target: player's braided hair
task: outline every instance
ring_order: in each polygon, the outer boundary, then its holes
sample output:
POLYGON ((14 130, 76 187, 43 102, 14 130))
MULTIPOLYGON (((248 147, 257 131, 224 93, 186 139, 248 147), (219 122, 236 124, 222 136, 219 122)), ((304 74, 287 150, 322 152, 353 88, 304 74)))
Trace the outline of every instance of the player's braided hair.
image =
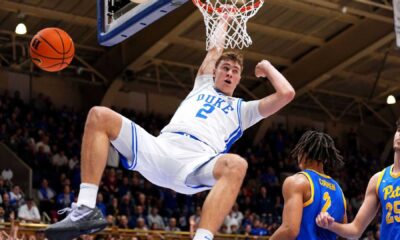
POLYGON ((328 171, 339 168, 343 165, 343 158, 339 150, 335 146, 334 141, 331 136, 325 133, 310 130, 304 133, 299 140, 295 147, 291 153, 292 157, 297 160, 300 156, 300 159, 305 157, 306 161, 316 161, 322 163, 324 167, 324 170, 328 171))
POLYGON ((400 127, 400 118, 398 118, 398 120, 396 122, 397 129, 399 129, 400 127))

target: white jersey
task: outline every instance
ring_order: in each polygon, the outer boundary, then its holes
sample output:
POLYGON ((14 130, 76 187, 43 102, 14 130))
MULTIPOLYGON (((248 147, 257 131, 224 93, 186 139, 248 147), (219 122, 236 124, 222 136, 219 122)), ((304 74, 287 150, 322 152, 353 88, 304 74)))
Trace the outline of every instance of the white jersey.
POLYGON ((258 108, 259 100, 246 102, 239 98, 227 96, 221 92, 214 88, 213 75, 204 75, 196 77, 195 85, 193 89, 186 98, 180 105, 170 122, 161 132, 165 132, 187 134, 205 143, 215 150, 216 153, 224 153, 228 152, 233 143, 239 139, 242 135, 244 130, 255 124, 263 118, 260 114, 258 108))

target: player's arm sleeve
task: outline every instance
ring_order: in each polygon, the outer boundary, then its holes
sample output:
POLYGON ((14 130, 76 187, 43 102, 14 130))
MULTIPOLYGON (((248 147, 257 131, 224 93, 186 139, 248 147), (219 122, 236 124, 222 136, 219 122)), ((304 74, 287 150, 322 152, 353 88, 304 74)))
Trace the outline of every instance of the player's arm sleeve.
POLYGON ((193 90, 196 90, 208 84, 212 84, 213 82, 213 75, 205 74, 207 75, 200 75, 196 76, 196 78, 194 84, 193 90))
POLYGON ((244 100, 241 104, 241 113, 242 129, 244 130, 252 126, 257 123, 264 118, 260 113, 259 110, 259 101, 261 100, 252 100, 254 101, 250 101, 246 102, 244 100))

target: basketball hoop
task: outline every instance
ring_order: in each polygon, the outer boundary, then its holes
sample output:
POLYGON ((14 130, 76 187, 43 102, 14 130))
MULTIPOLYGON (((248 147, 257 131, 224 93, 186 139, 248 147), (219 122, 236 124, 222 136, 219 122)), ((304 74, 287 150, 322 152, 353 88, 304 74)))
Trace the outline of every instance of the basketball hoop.
POLYGON ((214 47, 225 48, 223 49, 232 48, 237 48, 241 49, 244 47, 249 47, 252 43, 251 37, 248 35, 246 26, 248 19, 252 17, 256 14, 263 4, 265 0, 192 0, 195 5, 196 5, 203 15, 206 28, 206 50, 209 50, 214 47), (218 41, 216 31, 225 32, 225 29, 220 29, 223 27, 218 23, 221 21, 225 21, 227 28, 225 38, 225 42, 218 41), (228 21, 223 15, 228 14, 230 20, 228 21))

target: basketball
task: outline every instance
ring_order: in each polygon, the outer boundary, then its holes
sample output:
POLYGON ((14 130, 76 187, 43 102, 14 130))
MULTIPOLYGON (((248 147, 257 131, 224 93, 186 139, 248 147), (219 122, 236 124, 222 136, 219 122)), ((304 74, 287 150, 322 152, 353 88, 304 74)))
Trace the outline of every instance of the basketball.
POLYGON ((30 55, 32 60, 35 65, 44 70, 50 72, 54 72, 59 71, 67 67, 71 62, 74 56, 75 50, 74 44, 70 36, 64 31, 58 28, 45 28, 37 33, 33 38, 30 43, 30 55))

